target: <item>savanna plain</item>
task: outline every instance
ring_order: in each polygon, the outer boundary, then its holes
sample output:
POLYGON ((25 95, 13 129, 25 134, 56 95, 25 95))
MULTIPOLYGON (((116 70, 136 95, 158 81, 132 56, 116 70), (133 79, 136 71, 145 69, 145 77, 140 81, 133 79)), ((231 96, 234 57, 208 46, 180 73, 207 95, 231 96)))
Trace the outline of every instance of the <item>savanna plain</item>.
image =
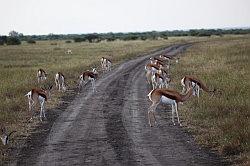
MULTIPOLYGON (((250 160, 250 103, 249 99, 250 95, 249 91, 250 87, 250 67, 249 63, 250 49, 250 35, 230 35, 221 37, 171 37, 167 40, 125 41, 120 41, 93 43, 81 42, 83 43, 65 43, 65 41, 39 41, 35 44, 28 44, 24 42, 18 46, 0 46, 0 124, 6 127, 8 131, 17 131, 12 137, 9 145, 6 146, 0 145, 1 157, 1 162, 11 160, 11 153, 13 148, 21 147, 25 140, 37 126, 47 122, 41 122, 37 119, 29 123, 30 113, 28 110, 28 103, 27 99, 24 95, 34 87, 45 87, 54 84, 54 76, 59 71, 64 73, 69 90, 75 88, 81 72, 96 67, 100 71, 100 61, 101 57, 107 57, 113 61, 115 66, 127 60, 144 55, 155 50, 177 43, 192 43, 192 46, 185 52, 178 55, 180 61, 171 68, 171 88, 177 89, 181 91, 180 79, 186 75, 194 75, 202 80, 208 87, 217 89, 217 93, 212 97, 204 92, 199 99, 195 98, 186 103, 181 107, 180 114, 181 118, 198 143, 202 146, 208 147, 218 151, 221 155, 225 156, 235 164, 248 165, 250 160), (42 84, 37 84, 36 73, 39 68, 45 69, 48 74, 48 79, 42 84), (66 49, 71 49, 73 54, 65 54, 66 49)), ((59 105, 61 97, 66 94, 53 90, 51 98, 46 106, 47 112, 59 105)))

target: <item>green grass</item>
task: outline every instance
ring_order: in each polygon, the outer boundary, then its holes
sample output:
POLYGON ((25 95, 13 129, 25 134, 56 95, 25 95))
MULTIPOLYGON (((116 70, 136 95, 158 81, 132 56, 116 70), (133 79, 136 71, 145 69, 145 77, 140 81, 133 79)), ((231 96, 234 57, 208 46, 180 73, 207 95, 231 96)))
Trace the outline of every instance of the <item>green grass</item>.
POLYGON ((198 102, 197 98, 193 98, 185 103, 181 113, 184 117, 185 122, 191 129, 194 133, 196 139, 200 144, 217 149, 221 153, 228 156, 239 157, 242 163, 249 163, 250 141, 250 90, 250 36, 243 36, 235 38, 234 37, 200 43, 196 44, 185 53, 178 64, 174 68, 173 72, 174 86, 181 90, 180 83, 181 78, 185 75, 194 75, 201 79, 209 88, 216 88, 222 91, 223 94, 210 98, 210 95, 203 92, 198 102))

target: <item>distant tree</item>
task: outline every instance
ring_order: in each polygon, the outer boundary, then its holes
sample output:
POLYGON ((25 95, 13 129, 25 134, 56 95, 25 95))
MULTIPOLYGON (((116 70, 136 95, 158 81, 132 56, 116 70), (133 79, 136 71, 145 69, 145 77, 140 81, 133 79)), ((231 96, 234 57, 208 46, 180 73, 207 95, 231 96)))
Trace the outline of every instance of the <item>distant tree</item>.
POLYGON ((16 37, 8 37, 6 43, 8 45, 20 45, 21 43, 21 41, 16 37))
POLYGON ((100 41, 100 38, 98 34, 94 33, 92 34, 88 34, 85 36, 86 40, 90 41, 88 42, 91 43, 95 41, 98 42, 100 41))
POLYGON ((19 33, 13 30, 9 32, 9 36, 12 37, 19 37, 19 33))
POLYGON ((191 36, 197 36, 199 34, 198 30, 190 30, 189 32, 191 36))

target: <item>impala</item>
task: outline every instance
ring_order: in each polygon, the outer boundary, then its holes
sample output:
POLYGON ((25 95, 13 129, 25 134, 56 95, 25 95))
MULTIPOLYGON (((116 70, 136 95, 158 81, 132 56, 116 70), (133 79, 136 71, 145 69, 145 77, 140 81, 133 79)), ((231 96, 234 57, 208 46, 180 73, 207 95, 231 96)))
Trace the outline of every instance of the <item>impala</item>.
POLYGON ((111 68, 112 64, 111 60, 110 60, 106 58, 102 57, 101 60, 101 66, 103 71, 111 71, 111 68))
POLYGON ((165 89, 155 89, 151 91, 148 95, 149 98, 152 103, 150 107, 149 106, 148 115, 149 124, 152 128, 151 118, 153 118, 155 125, 156 123, 155 110, 160 103, 169 104, 171 105, 172 109, 172 121, 175 126, 174 117, 174 113, 176 113, 177 119, 180 126, 182 126, 181 125, 178 113, 178 103, 186 101, 192 94, 192 88, 189 89, 187 93, 183 95, 178 92, 174 90, 163 88, 165 89), (151 114, 152 116, 152 117, 150 116, 151 114))
POLYGON ((44 117, 46 120, 45 109, 45 103, 48 99, 50 96, 50 92, 53 86, 52 84, 47 90, 43 89, 33 89, 26 94, 25 96, 29 97, 28 98, 29 106, 29 110, 32 114, 30 121, 31 119, 32 121, 34 114, 34 109, 33 111, 35 104, 39 103, 41 108, 40 109, 40 121, 41 119, 41 122, 44 117))
POLYGON ((79 93, 84 85, 85 85, 90 81, 92 85, 93 92, 97 91, 96 90, 95 85, 95 80, 97 79, 98 75, 97 71, 96 70, 96 69, 91 70, 93 71, 87 71, 83 72, 80 76, 79 91, 79 93))
POLYGON ((46 74, 45 70, 41 69, 38 69, 37 75, 38 83, 42 82, 42 81, 46 80, 47 76, 47 72, 46 74))
POLYGON ((216 91, 215 89, 211 90, 208 89, 202 81, 197 78, 193 76, 187 76, 183 77, 181 81, 181 86, 182 84, 183 88, 182 92, 184 93, 190 85, 191 86, 192 86, 193 91, 193 95, 198 97, 199 99, 200 91, 201 89, 205 91, 206 92, 210 93, 214 93, 216 91))
POLYGON ((55 76, 55 82, 56 86, 60 92, 62 89, 62 91, 66 91, 65 80, 65 79, 64 75, 60 72, 58 72, 55 76))

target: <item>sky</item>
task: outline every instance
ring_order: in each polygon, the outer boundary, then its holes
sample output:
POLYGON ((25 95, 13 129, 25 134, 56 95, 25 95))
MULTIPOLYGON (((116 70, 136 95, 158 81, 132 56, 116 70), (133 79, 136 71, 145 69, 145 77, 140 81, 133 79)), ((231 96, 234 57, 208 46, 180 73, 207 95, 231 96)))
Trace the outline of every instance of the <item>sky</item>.
POLYGON ((25 35, 39 35, 52 33, 57 34, 74 34, 112 32, 139 32, 157 30, 155 31, 172 30, 178 30, 220 28, 250 27, 250 0, 0 0, 0 35, 7 35, 12 29, 25 35))

